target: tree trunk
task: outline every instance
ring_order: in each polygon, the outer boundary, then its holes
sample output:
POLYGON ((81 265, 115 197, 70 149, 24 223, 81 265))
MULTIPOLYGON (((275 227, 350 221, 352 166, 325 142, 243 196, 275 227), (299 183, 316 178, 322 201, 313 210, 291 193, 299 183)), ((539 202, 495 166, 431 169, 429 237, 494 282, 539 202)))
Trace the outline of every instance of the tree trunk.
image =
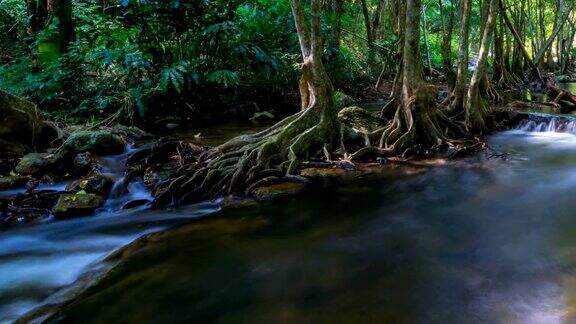
POLYGON ((427 22, 426 19, 425 10, 425 6, 423 6, 422 9, 422 27, 424 35, 424 40, 426 51, 427 71, 428 76, 431 77, 432 75, 432 68, 431 59, 430 48, 428 40, 427 22))
POLYGON ((555 38, 557 37, 568 18, 573 8, 569 8, 566 13, 562 14, 563 13, 558 13, 558 20, 556 24, 556 28, 550 36, 544 43, 535 56, 533 62, 537 66, 539 66, 542 59, 545 53, 552 44, 555 38))
POLYGON ((459 48, 456 77, 454 88, 450 97, 450 111, 455 114, 460 113, 464 111, 464 105, 465 89, 468 70, 468 63, 469 55, 468 51, 469 43, 469 30, 470 24, 469 20, 470 16, 471 4, 471 0, 461 0, 461 6, 460 10, 461 14, 459 40, 459 48))
POLYGON ((361 0, 362 11, 363 13, 366 31, 366 32, 368 43, 369 48, 373 48, 374 42, 370 19, 370 16, 367 5, 366 0, 361 0))
POLYGON ((425 82, 423 76, 422 56, 420 49, 420 26, 421 0, 406 0, 404 20, 405 29, 402 50, 402 56, 401 71, 397 77, 400 81, 400 92, 396 101, 398 103, 393 120, 383 133, 380 142, 381 148, 398 152, 402 152, 416 143, 424 145, 434 145, 443 142, 445 138, 440 126, 440 120, 442 116, 438 110, 435 100, 437 89, 434 85, 425 82))
POLYGON ((374 39, 374 40, 379 39, 381 39, 383 35, 382 30, 382 20, 385 8, 386 2, 386 0, 379 0, 377 6, 376 10, 373 15, 372 24, 372 35, 374 39))
POLYGON ((487 20, 484 27, 478 57, 478 61, 477 66, 472 76, 467 94, 466 105, 466 125, 469 130, 476 131, 483 131, 485 127, 484 119, 487 114, 487 107, 484 103, 480 95, 480 86, 482 79, 486 74, 488 53, 496 19, 497 5, 497 0, 491 0, 487 2, 489 9, 487 20))

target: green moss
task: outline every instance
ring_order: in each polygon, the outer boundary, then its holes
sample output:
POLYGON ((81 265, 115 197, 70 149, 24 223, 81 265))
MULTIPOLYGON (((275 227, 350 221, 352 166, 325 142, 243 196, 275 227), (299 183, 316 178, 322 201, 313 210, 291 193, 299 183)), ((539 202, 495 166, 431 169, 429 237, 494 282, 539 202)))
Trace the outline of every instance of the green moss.
POLYGON ((102 130, 97 131, 79 131, 72 133, 62 146, 61 151, 68 153, 78 153, 90 151, 99 154, 118 154, 124 152, 125 142, 118 136, 110 131, 102 130))
POLYGON ((281 196, 289 195, 297 193, 302 191, 305 189, 305 185, 301 183, 289 182, 281 182, 283 183, 274 184, 269 186, 261 187, 255 189, 253 194, 257 199, 262 200, 272 199, 281 196))
POLYGON ((81 191, 75 194, 65 194, 61 195, 57 203, 52 210, 53 215, 58 218, 66 218, 78 216, 83 216, 91 214, 95 211, 95 209, 100 207, 104 204, 104 200, 101 196, 81 191))

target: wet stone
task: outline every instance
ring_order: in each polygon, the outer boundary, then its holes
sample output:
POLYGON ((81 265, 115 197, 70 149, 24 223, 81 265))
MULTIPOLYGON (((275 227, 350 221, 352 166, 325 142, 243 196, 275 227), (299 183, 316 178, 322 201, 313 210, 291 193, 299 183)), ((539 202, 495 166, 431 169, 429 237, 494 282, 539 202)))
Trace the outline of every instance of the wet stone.
POLYGON ((66 140, 61 149, 63 153, 75 153, 90 152, 102 155, 119 154, 123 152, 125 148, 125 143, 120 136, 117 135, 110 131, 101 130, 99 131, 79 131, 72 133, 68 139, 66 140))
POLYGON ((21 158, 20 162, 18 164, 15 168, 16 173, 24 175, 34 175, 47 173, 54 163, 54 157, 52 154, 44 153, 30 153, 21 158))
POLYGON ((99 195, 105 197, 109 195, 112 188, 114 184, 114 180, 110 177, 103 175, 99 173, 93 173, 88 176, 82 179, 76 180, 72 182, 66 187, 66 191, 73 192, 79 191, 83 191, 99 195))
POLYGON ((95 210, 104 205, 104 198, 95 194, 81 192, 76 194, 65 194, 61 195, 58 201, 52 210, 52 213, 56 218, 63 219, 81 216, 85 216, 93 214, 95 210))

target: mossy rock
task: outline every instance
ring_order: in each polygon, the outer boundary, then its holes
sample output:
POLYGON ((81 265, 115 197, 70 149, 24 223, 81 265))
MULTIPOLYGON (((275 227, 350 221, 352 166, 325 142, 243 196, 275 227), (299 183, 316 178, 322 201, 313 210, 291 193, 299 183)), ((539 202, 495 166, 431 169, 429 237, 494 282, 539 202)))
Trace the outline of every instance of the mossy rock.
POLYGON ((76 180, 67 185, 66 190, 71 192, 82 191, 99 195, 105 197, 109 195, 112 188, 114 184, 114 180, 110 177, 99 173, 93 173, 84 178, 76 180))
MULTIPOLYGON (((43 122, 40 113, 35 104, 29 101, 0 90, 0 140, 7 142, 13 142, 20 143, 27 146, 32 146, 40 134, 43 126, 43 122)), ((3 145, 0 149, 0 151, 10 150, 10 146, 3 145)))
POLYGON ((29 153, 20 159, 20 161, 15 168, 16 173, 23 175, 39 175, 48 173, 58 160, 54 155, 46 153, 29 153))
POLYGON ((280 183, 274 184, 257 188, 253 191, 253 195, 256 199, 261 200, 267 200, 272 199, 283 196, 295 194, 300 192, 305 189, 305 184, 296 182, 282 182, 280 183))
POLYGON ((104 205, 104 198, 95 194, 83 192, 80 192, 75 194, 65 194, 61 195, 56 204, 52 210, 52 214, 57 218, 62 219, 89 215, 93 214, 95 210, 104 205))
POLYGON ((334 95, 334 102, 335 104, 337 109, 341 109, 352 105, 355 103, 355 100, 351 97, 350 96, 338 91, 336 91, 334 95))
POLYGON ((119 154, 123 152, 125 148, 125 143, 121 137, 110 131, 104 130, 99 130, 97 131, 78 131, 71 134, 61 147, 60 152, 67 154, 75 154, 85 152, 90 152, 101 155, 119 154))
POLYGON ((8 176, 4 177, 0 177, 0 191, 10 190, 15 188, 22 187, 30 180, 31 180, 31 177, 25 176, 8 176))
POLYGON ((350 106, 342 109, 338 114, 338 120, 344 125, 349 128, 353 129, 362 133, 368 134, 376 130, 385 126, 382 120, 374 116, 366 110, 360 107, 354 106, 350 106))

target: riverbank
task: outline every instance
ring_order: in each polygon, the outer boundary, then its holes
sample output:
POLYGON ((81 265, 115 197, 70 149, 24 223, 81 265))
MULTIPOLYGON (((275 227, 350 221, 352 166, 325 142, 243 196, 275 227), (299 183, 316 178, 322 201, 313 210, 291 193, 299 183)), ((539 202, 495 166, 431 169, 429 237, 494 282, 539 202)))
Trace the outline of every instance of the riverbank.
POLYGON ((489 146, 506 155, 477 155, 406 177, 393 172, 373 177, 358 178, 339 186, 331 186, 276 201, 222 211, 210 217, 166 232, 148 235, 107 257, 112 270, 95 284, 59 309, 51 320, 82 321, 148 320, 169 321, 177 318, 198 321, 273 322, 284 321, 368 321, 375 318, 392 322, 410 322, 444 320, 495 322, 503 321, 538 322, 544 319, 570 321, 575 317, 569 305, 574 292, 572 269, 574 265, 573 206, 573 156, 576 151, 576 135, 566 132, 545 131, 551 127, 527 128, 529 121, 516 129, 495 134, 488 139, 489 146), (113 307, 106 307, 111 299, 115 301, 113 307))

